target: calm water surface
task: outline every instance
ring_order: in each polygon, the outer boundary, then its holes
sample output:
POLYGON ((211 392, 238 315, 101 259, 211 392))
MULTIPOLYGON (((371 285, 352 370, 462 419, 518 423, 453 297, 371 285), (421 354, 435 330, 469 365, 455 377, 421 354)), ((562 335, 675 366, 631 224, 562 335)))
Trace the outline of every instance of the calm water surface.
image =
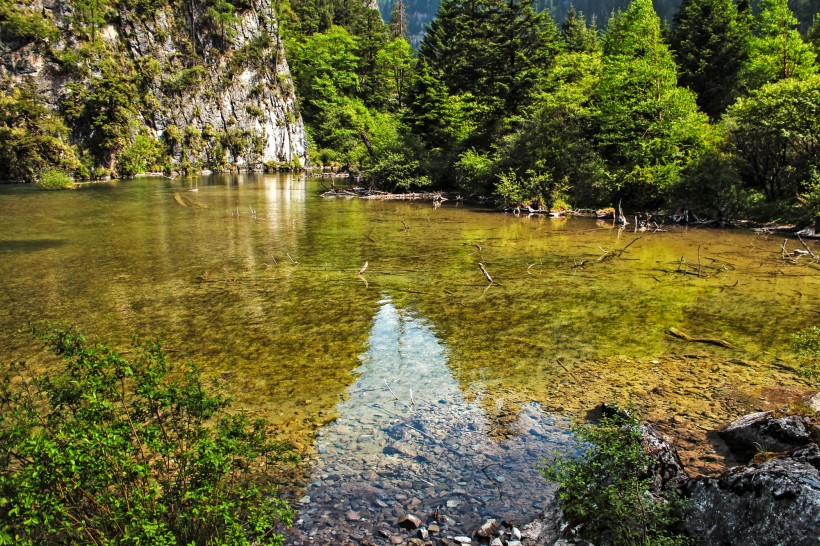
POLYGON ((0 280, 0 356, 5 360, 42 358, 33 341, 20 330, 27 322, 44 318, 77 325, 81 330, 125 347, 132 332, 160 336, 176 361, 196 361, 245 407, 264 415, 318 458, 305 486, 302 531, 317 533, 350 510, 366 521, 389 517, 416 499, 424 509, 448 503, 465 523, 483 515, 538 509, 538 497, 513 502, 503 489, 538 480, 533 467, 553 449, 567 444, 565 420, 604 398, 620 399, 661 384, 670 392, 764 388, 795 380, 778 365, 789 356, 790 334, 820 319, 820 276, 815 266, 781 261, 780 235, 670 227, 666 232, 622 232, 596 220, 515 217, 446 203, 439 207, 420 202, 323 200, 318 182, 301 177, 248 175, 181 181, 147 178, 59 193, 11 186, 0 189, 0 280), (333 495, 354 498, 340 488, 345 476, 362 476, 369 469, 368 483, 381 483, 383 500, 374 505, 339 504, 333 495), (666 334, 669 327, 731 342, 736 350, 683 342, 666 334), (516 460, 489 477, 484 492, 468 491, 479 468, 516 460), (639 237, 620 258, 598 261, 606 250, 621 249, 639 237), (455 489, 465 498, 484 498, 478 507, 452 496, 455 489), (483 263, 497 284, 489 286, 477 264, 483 263), (385 492, 403 488, 411 492, 398 501, 385 492), (693 381, 680 374, 695 366, 702 370, 693 381))

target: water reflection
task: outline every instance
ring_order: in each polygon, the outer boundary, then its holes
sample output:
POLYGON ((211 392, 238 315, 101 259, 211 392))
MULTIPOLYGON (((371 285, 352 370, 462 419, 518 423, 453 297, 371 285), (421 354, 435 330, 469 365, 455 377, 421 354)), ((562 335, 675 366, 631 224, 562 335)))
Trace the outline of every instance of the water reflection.
MULTIPOLYGON (((318 432, 317 449, 318 455, 294 532, 289 539, 292 544, 339 543, 350 538, 383 541, 390 536, 406 533, 395 524, 403 513, 411 513, 430 523, 433 512, 439 512, 443 536, 472 533, 486 517, 524 519, 535 516, 549 490, 536 471, 540 461, 558 446, 570 442, 567 433, 533 403, 512 414, 504 430, 513 434, 497 434, 497 425, 488 421, 481 407, 488 402, 480 397, 467 401, 448 367, 447 353, 427 321, 413 313, 397 308, 390 299, 380 300, 357 379, 337 407, 338 419, 318 432)), ((495 400, 499 411, 504 405, 504 399, 495 400)))

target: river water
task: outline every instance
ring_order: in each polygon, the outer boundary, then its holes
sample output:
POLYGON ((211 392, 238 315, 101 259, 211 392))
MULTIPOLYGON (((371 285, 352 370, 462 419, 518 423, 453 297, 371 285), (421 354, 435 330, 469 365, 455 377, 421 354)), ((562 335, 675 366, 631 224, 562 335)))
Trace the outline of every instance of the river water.
MULTIPOLYGON (((0 187, 0 280, 0 357, 50 365, 22 326, 42 318, 73 325, 125 349, 132 333, 159 336, 175 361, 197 363, 245 408, 271 420, 278 434, 292 439, 311 461, 297 485, 294 502, 300 509, 292 543, 341 542, 345 536, 385 541, 403 512, 447 512, 452 533, 470 533, 484 516, 526 519, 537 512, 549 490, 536 469, 554 450, 573 449, 567 423, 601 401, 636 402, 651 419, 682 431, 681 442, 704 443, 709 429, 742 412, 780 403, 784 391, 799 394, 807 387, 789 371, 792 334, 820 319, 820 275, 809 259, 782 260, 782 235, 671 226, 640 232, 585 218, 557 219, 517 216, 446 203, 322 199, 320 182, 293 175, 237 175, 174 181, 154 178, 87 186, 71 192, 47 192, 28 187, 0 187), (721 338, 735 349, 684 341, 668 334, 670 326, 696 337, 721 338), (496 282, 489 286, 479 262, 496 282)), ((703 454, 683 446, 685 463, 698 464, 703 454)), ((797 240, 788 240, 787 251, 802 247, 797 240)))

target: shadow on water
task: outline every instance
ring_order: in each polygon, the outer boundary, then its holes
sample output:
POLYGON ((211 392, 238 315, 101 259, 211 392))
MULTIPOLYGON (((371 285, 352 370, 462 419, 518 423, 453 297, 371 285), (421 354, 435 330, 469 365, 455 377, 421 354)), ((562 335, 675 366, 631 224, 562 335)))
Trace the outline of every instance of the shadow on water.
POLYGON ((525 405, 501 435, 484 414, 482 395, 468 401, 450 371, 446 349, 437 338, 430 323, 418 315, 396 307, 390 299, 383 299, 375 316, 356 380, 337 407, 338 418, 317 433, 317 456, 295 528, 289 539, 291 544, 338 543, 351 539, 380 541, 406 532, 396 526, 397 519, 406 513, 417 515, 427 524, 437 512, 443 535, 468 535, 487 517, 522 519, 535 516, 551 490, 538 473, 538 467, 556 448, 572 444, 565 426, 533 404, 525 405))
POLYGON ((26 252, 44 250, 56 248, 66 244, 67 241, 62 239, 27 239, 23 240, 4 240, 0 241, 0 253, 26 252))

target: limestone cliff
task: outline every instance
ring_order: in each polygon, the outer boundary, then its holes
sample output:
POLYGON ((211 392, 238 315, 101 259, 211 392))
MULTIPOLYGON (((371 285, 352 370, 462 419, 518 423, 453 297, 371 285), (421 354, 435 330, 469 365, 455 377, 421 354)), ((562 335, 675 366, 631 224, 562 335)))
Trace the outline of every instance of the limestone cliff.
POLYGON ((68 125, 81 154, 92 155, 96 173, 122 174, 123 157, 132 153, 138 137, 163 149, 165 169, 194 171, 200 168, 259 170, 263 168, 300 167, 307 164, 307 139, 271 0, 245 0, 235 8, 226 2, 202 0, 179 3, 161 0, 97 1, 98 13, 87 8, 95 3, 75 0, 26 0, 0 12, 0 76, 5 88, 34 87, 41 100, 68 125), (19 25, 12 15, 28 24, 19 25))

